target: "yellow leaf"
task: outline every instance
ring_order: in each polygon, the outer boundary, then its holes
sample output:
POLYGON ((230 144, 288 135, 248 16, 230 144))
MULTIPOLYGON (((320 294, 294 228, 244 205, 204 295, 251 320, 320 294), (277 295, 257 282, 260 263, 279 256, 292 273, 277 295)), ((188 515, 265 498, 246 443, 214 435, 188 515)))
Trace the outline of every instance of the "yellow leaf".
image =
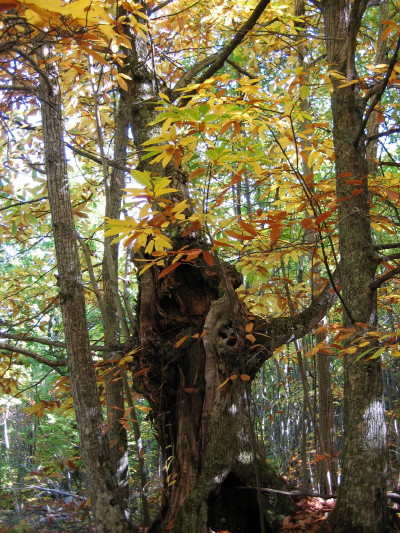
POLYGON ((356 352, 357 351, 357 347, 352 346, 352 347, 347 348, 342 351, 349 354, 352 354, 356 352))
POLYGON ((64 7, 64 3, 60 0, 46 0, 44 3, 43 0, 30 0, 27 4, 27 5, 32 6, 37 6, 43 9, 44 9, 56 12, 61 12, 63 7, 64 7))
POLYGON ((115 77, 118 84, 123 90, 128 91, 128 86, 125 80, 119 75, 118 75, 115 77))
POLYGON ((230 380, 230 378, 227 378, 226 380, 219 385, 217 389, 219 390, 220 389, 224 387, 230 380))
POLYGON ((100 54, 94 50, 82 44, 80 44, 80 48, 85 51, 89 54, 98 62, 104 65, 108 65, 109 64, 107 60, 100 54))
POLYGON ((359 79, 355 80, 348 81, 339 85, 338 84, 338 88, 342 88, 346 87, 359 83, 359 79))
POLYGON ((174 347, 177 348, 182 345, 189 336, 190 335, 186 335, 180 339, 175 343, 174 347))

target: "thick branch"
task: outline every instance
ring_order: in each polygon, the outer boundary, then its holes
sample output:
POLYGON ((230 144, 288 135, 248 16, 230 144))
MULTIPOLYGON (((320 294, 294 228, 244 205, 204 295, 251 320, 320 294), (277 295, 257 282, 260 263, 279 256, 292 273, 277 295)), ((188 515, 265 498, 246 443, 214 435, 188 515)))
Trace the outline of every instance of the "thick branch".
POLYGON ((89 247, 83 238, 77 233, 77 238, 81 246, 84 255, 93 291, 96 297, 97 302, 100 310, 103 321, 105 332, 107 338, 112 335, 111 328, 108 318, 107 313, 101 293, 94 272, 93 266, 91 260, 90 251, 89 247))
POLYGON ((28 356, 29 357, 35 360, 52 368, 56 368, 64 366, 67 364, 66 360, 52 360, 42 356, 36 352, 27 349, 21 348, 8 344, 0 343, 0 350, 3 350, 28 356))
POLYGON ((175 0, 165 0, 148 11, 148 14, 151 15, 162 9, 174 1, 175 0))
POLYGON ((247 35, 253 28, 264 11, 269 4, 271 0, 260 0, 260 1, 247 21, 238 31, 229 44, 219 53, 217 58, 214 62, 200 78, 199 77, 198 83, 202 83, 211 77, 222 67, 224 63, 231 54, 241 43, 247 35))
POLYGON ((83 497, 67 492, 55 489, 51 489, 46 487, 40 486, 28 485, 24 485, 19 487, 17 486, 8 488, 8 490, 21 490, 19 491, 27 490, 38 490, 52 493, 61 495, 62 496, 69 497, 81 500, 86 500, 83 497))
POLYGON ((172 95, 177 89, 184 87, 191 82, 198 73, 208 66, 210 67, 196 80, 196 83, 202 83, 214 75, 224 64, 235 49, 241 44, 244 39, 253 28, 264 11, 270 2, 270 0, 260 0, 258 4, 249 18, 238 31, 229 43, 224 47, 222 51, 207 58, 201 61, 195 65, 181 77, 172 91, 172 95))
POLYGON ((348 45, 349 49, 347 54, 348 60, 348 70, 347 74, 349 79, 353 79, 353 76, 355 72, 355 63, 354 65, 357 42, 357 37, 363 16, 367 7, 369 0, 354 0, 350 13, 349 35, 348 40, 348 45))
MULTIPOLYGON (((271 319, 267 327, 267 335, 269 336, 271 344, 271 349, 274 350, 286 343, 291 342, 304 336, 317 326, 337 299, 337 295, 329 281, 323 290, 307 308, 300 313, 292 317, 280 317, 271 319)), ((338 281, 338 275, 336 272, 333 276, 336 285, 338 281)))
POLYGON ((376 245, 375 244, 374 249, 378 251, 380 250, 391 249, 396 249, 400 248, 400 243, 388 243, 384 244, 376 245))
POLYGON ((380 287, 383 283, 391 279, 400 273, 400 267, 393 268, 395 269, 389 271, 385 274, 379 277, 372 282, 371 282, 369 286, 371 290, 375 290, 380 287))
POLYGON ((257 77, 255 76, 254 76, 250 73, 241 67, 236 63, 233 61, 229 59, 228 59, 225 61, 241 74, 248 77, 250 79, 254 79, 257 77))
POLYGON ((40 202, 43 200, 48 200, 48 198, 47 196, 36 199, 25 201, 23 201, 8 205, 9 206, 2 207, 1 206, 0 211, 2 211, 10 209, 14 207, 17 207, 28 204, 32 204, 40 202))
POLYGON ((32 94, 36 94, 36 92, 34 88, 30 86, 20 85, 13 85, 1 84, 0 87, 0 91, 6 91, 23 92, 27 92, 32 94))
POLYGON ((197 63, 191 68, 186 72, 183 75, 178 81, 174 88, 173 87, 172 93, 179 89, 184 87, 193 81, 196 75, 200 73, 203 69, 207 67, 217 60, 220 54, 214 54, 210 56, 197 63))
POLYGON ((393 128, 386 131, 384 131, 375 135, 369 136, 367 139, 368 142, 379 139, 381 137, 388 136, 395 133, 399 133, 400 132, 400 128, 393 128))
MULTIPOLYGON (((65 146, 66 146, 76 154, 91 160, 101 165, 103 164, 102 159, 91 153, 85 150, 78 148, 67 142, 65 142, 65 146)), ((107 158, 105 158, 106 164, 112 167, 117 169, 122 170, 129 174, 133 170, 127 167, 107 158)))
MULTIPOLYGON (((58 341, 54 341, 40 337, 28 336, 23 335, 0 332, 0 338, 4 338, 12 340, 20 341, 25 342, 33 342, 41 344, 65 349, 66 347, 65 343, 58 341)), ((109 351, 106 347, 99 345, 91 345, 91 349, 94 351, 109 351)))
POLYGON ((400 162, 381 161, 380 161, 377 163, 381 166, 391 166, 395 167, 400 168, 400 162))

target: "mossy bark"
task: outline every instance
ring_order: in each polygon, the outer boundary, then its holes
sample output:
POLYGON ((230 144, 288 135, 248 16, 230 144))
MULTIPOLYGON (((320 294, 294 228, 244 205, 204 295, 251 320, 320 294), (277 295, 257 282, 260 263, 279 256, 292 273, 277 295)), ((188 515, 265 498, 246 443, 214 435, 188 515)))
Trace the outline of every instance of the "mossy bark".
POLYGON ((142 376, 140 386, 152 406, 152 415, 164 456, 166 483, 165 503, 162 514, 151 531, 206 532, 208 527, 226 529, 232 532, 262 532, 260 521, 264 521, 264 531, 278 531, 281 517, 290 512, 291 504, 287 497, 278 497, 265 493, 258 499, 256 486, 283 489, 283 484, 269 466, 260 452, 254 435, 249 406, 250 396, 250 381, 258 369, 259 360, 250 357, 251 345, 245 338, 245 326, 248 318, 234 291, 234 286, 228 285, 224 296, 220 296, 221 282, 227 280, 223 265, 213 268, 200 262, 196 265, 184 265, 159 281, 155 271, 146 271, 140 279, 139 334, 142 349, 139 353, 137 362, 140 368, 148 368, 148 372, 142 376), (184 336, 185 340, 179 347, 175 346, 184 336))
MULTIPOLYGON (((340 273, 342 289, 343 323, 346 328, 352 328, 354 335, 344 344, 356 346, 358 338, 363 336, 368 329, 377 329, 377 293, 371 287, 379 261, 374 252, 370 223, 370 198, 368 190, 368 166, 363 118, 365 107, 357 85, 342 87, 338 79, 333 79, 332 105, 333 133, 336 158, 336 188, 339 222, 340 273)), ((378 533, 385 531, 386 517, 386 432, 381 363, 380 357, 368 360, 362 353, 365 348, 360 348, 344 357, 344 445, 342 467, 342 480, 337 504, 330 520, 333 533, 351 532, 378 533)), ((346 0, 325 0, 323 4, 328 63, 348 81, 357 79, 355 68, 356 40, 364 12, 367 8, 368 1, 353 2, 346 0)))

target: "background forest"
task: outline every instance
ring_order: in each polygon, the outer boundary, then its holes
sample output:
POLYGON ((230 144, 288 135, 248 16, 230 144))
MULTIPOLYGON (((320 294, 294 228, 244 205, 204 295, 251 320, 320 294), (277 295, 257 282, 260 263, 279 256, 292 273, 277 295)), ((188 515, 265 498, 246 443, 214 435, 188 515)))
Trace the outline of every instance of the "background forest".
POLYGON ((320 531, 382 533, 392 526, 388 505, 399 500, 399 418, 400 190, 399 174, 400 2, 396 0, 212 0, 121 1, 79 0, 0 0, 0 259, 0 421, 0 519, 5 531, 39 531, 52 515, 51 506, 62 501, 64 516, 51 519, 68 530, 67 520, 77 512, 85 528, 89 502, 91 524, 98 533, 123 533, 139 525, 146 531, 260 533, 279 531, 284 518, 295 511, 289 492, 337 499, 335 509, 320 531), (47 516, 30 522, 26 514, 39 498, 49 498, 47 516))

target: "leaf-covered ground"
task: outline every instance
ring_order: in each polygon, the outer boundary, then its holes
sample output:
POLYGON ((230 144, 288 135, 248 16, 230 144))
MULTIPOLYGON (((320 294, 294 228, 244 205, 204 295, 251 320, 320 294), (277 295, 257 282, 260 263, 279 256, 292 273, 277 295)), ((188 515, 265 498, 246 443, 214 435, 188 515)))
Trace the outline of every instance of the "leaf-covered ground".
MULTIPOLYGON (((329 516, 335 505, 336 500, 332 499, 327 500, 316 497, 309 497, 296 502, 297 511, 294 516, 289 516, 284 519, 280 533, 313 533, 318 531, 322 524, 329 516)), ((394 513, 391 516, 391 523, 388 530, 389 533, 395 533, 400 532, 400 521, 399 516, 394 513)))
POLYGON ((49 498, 38 500, 34 500, 31 502, 25 502, 19 514, 17 514, 13 511, 0 510, 0 533, 53 533, 57 532, 86 533, 94 533, 94 529, 90 525, 87 511, 83 510, 73 502, 67 504, 61 500, 56 500, 49 498))
MULTIPOLYGON (((49 498, 42 500, 36 500, 31 503, 25 503, 18 517, 13 511, 0 510, 0 533, 54 533, 58 532, 85 533, 94 533, 95 529, 90 523, 88 513, 73 502, 68 504, 59 500, 49 498)), ((335 506, 335 500, 331 499, 327 500, 315 497, 309 497, 299 501, 296 505, 297 510, 295 514, 284 519, 280 533, 316 533, 335 506)), ((388 533, 400 533, 400 519, 393 513, 393 522, 388 529, 388 533)), ((133 527, 133 533, 144 532, 143 528, 133 527)), ((217 533, 232 533, 227 531, 217 533)))
POLYGON ((327 519, 335 504, 335 500, 331 499, 327 500, 315 497, 309 497, 296 502, 297 511, 295 515, 286 517, 283 522, 281 532, 279 533, 301 533, 305 532, 310 533, 317 532, 323 522, 327 519))

